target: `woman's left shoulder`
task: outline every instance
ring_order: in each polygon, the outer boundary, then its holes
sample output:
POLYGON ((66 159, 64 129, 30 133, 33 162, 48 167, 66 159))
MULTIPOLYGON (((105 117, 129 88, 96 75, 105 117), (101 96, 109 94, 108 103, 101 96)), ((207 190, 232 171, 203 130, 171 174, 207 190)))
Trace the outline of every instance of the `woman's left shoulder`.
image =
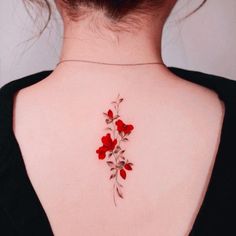
POLYGON ((171 72, 184 79, 198 84, 208 88, 215 91, 219 97, 222 101, 228 104, 235 104, 235 110, 236 108, 236 80, 215 74, 213 73, 205 72, 197 70, 192 70, 175 67, 168 67, 168 68, 171 72))

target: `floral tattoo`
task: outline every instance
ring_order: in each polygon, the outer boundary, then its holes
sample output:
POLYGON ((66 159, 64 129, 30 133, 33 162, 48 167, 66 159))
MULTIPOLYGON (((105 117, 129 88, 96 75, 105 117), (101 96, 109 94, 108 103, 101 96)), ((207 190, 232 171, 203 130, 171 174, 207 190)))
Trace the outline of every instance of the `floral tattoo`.
POLYGON ((113 188, 113 200, 116 207, 116 193, 120 198, 124 198, 121 189, 124 186, 119 182, 118 177, 120 177, 125 180, 127 175, 127 171, 133 170, 133 165, 135 165, 127 160, 124 155, 125 149, 122 148, 122 142, 128 142, 128 137, 134 128, 133 124, 126 124, 120 119, 119 110, 120 103, 125 99, 121 98, 120 97, 119 93, 116 100, 110 103, 114 105, 114 112, 110 109, 105 113, 104 111, 105 121, 108 126, 104 129, 112 132, 105 135, 101 139, 103 145, 99 147, 96 151, 100 160, 107 158, 108 159, 106 162, 109 167, 111 172, 110 179, 114 181, 113 188), (113 137, 110 136, 113 135, 113 137))

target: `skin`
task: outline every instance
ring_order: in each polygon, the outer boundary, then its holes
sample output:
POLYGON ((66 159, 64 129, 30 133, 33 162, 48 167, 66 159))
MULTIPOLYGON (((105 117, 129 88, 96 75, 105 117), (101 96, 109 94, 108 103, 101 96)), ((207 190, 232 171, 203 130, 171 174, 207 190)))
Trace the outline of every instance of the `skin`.
MULTIPOLYGON (((215 92, 199 85, 184 80, 171 73, 164 65, 150 65, 130 67, 111 66, 76 62, 59 64, 51 75, 38 83, 20 90, 16 95, 14 101, 14 132, 20 146, 29 177, 38 196, 46 212, 55 235, 59 236, 70 235, 111 235, 115 236, 126 235, 142 235, 179 236, 188 235, 204 196, 218 148, 224 113, 224 104, 220 101, 215 92), (112 183, 109 179, 109 169, 104 160, 98 160, 95 150, 102 144, 100 139, 105 133, 105 121, 102 113, 112 108, 110 103, 115 99, 119 92, 124 99, 120 107, 120 114, 126 123, 132 123, 135 128, 126 145, 127 158, 134 163, 134 170, 128 173, 124 185, 124 199, 118 199, 116 208, 113 203, 112 190, 112 183)), ((161 40, 163 25, 176 1, 171 0, 160 10, 158 16, 145 19, 140 30, 132 34, 123 31, 118 34, 119 42, 117 44, 117 35, 100 26, 99 31, 88 28, 89 17, 79 22, 70 22, 65 14, 65 10, 57 3, 63 18, 65 29, 64 34, 65 38, 62 46, 60 59, 83 59, 114 63, 131 63, 157 61, 162 61, 161 52, 161 40)), ((101 13, 96 12, 89 16, 97 17, 96 22, 101 26, 105 19, 101 13)), ((92 22, 91 27, 96 28, 92 22)))

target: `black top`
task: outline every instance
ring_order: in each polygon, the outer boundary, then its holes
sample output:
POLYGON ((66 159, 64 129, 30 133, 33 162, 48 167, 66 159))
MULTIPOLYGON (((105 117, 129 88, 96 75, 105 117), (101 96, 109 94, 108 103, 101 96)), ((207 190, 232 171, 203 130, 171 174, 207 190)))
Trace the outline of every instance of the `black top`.
MULTIPOLYGON (((53 70, 49 71, 44 71, 21 78, 10 82, 1 87, 0 92, 0 235, 5 236, 49 236, 53 235, 51 226, 45 211, 31 183, 25 167, 20 148, 12 129, 13 113, 13 95, 22 88, 29 86, 47 77, 53 70)), ((234 225, 236 196, 235 186, 236 182, 236 142, 235 138, 236 134, 236 81, 222 77, 197 71, 193 71, 174 67, 168 67, 171 72, 184 79, 203 86, 215 91, 220 99, 224 102, 225 108, 225 113, 221 133, 220 143, 214 164, 207 190, 189 236, 229 236, 236 235, 236 229, 234 225)))

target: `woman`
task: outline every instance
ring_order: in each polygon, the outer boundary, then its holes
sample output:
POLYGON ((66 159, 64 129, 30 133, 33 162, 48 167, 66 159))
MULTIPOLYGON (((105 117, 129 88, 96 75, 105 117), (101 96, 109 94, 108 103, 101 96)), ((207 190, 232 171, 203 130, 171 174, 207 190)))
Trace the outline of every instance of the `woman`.
POLYGON ((41 72, 10 82, 1 88, 0 97, 1 136, 0 181, 0 229, 1 235, 54 235, 58 236, 97 235, 127 236, 140 235, 176 236, 181 235, 201 236, 234 235, 233 224, 229 215, 233 212, 235 176, 234 172, 235 154, 234 144, 236 109, 236 82, 229 79, 200 72, 165 66, 161 54, 161 37, 164 24, 177 0, 154 1, 58 0, 56 4, 64 22, 64 39, 59 63, 54 70, 41 72))

